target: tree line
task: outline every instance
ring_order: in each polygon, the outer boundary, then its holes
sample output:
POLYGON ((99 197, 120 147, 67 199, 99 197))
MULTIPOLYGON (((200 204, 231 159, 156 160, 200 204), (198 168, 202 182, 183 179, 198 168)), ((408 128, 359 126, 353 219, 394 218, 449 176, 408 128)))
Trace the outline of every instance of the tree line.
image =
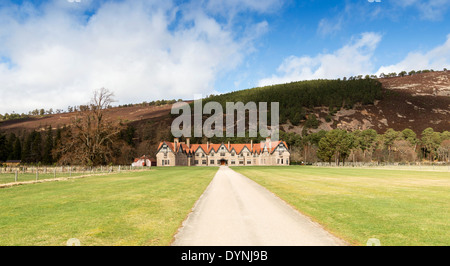
POLYGON ((85 165, 92 166, 110 164, 129 164, 134 132, 133 128, 124 124, 119 120, 107 118, 104 112, 113 101, 112 95, 114 94, 103 88, 95 92, 90 103, 80 110, 74 117, 70 125, 55 130, 49 125, 45 132, 39 132, 35 130, 23 133, 22 136, 17 136, 14 132, 7 135, 0 133, 0 161, 15 160, 20 160, 25 164, 37 164, 50 165, 54 164, 65 165, 85 165))
POLYGON ((358 162, 413 162, 425 160, 432 162, 437 161, 450 162, 450 131, 436 132, 431 128, 427 128, 422 132, 420 138, 412 129, 405 129, 401 131, 397 131, 393 129, 386 130, 383 134, 378 134, 374 129, 358 130, 350 132, 342 129, 335 129, 328 131, 322 130, 318 132, 303 136, 299 134, 293 133, 280 132, 280 138, 286 141, 289 147, 298 153, 297 160, 312 162, 320 161, 329 163, 333 162, 338 165, 347 161, 358 162))
MULTIPOLYGON (((412 70, 408 72, 404 70, 398 73, 394 72, 388 73, 380 73, 379 78, 399 77, 403 77, 408 75, 411 76, 418 74, 425 73, 435 72, 435 70, 431 69, 426 69, 422 70, 412 70)), ((447 68, 443 68, 443 71, 446 72, 447 70, 447 68)), ((377 76, 374 77, 377 78, 377 76)))
POLYGON ((4 162, 10 160, 19 160, 24 163, 33 164, 40 164, 51 165, 59 160, 59 155, 53 149, 60 143, 61 139, 62 129, 53 130, 50 125, 45 132, 46 133, 38 132, 34 130, 28 133, 24 133, 22 136, 18 136, 14 133, 10 133, 9 135, 4 134, 0 134, 0 162, 4 162))

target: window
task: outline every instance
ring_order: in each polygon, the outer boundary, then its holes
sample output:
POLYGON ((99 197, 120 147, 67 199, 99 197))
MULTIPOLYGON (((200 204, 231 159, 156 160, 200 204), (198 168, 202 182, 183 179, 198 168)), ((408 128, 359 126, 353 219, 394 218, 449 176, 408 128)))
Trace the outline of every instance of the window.
POLYGON ((207 160, 202 160, 202 164, 206 164, 205 165, 207 164, 207 160))
POLYGON ((193 162, 197 165, 199 162, 200 161, 196 160, 193 162))
POLYGON ((244 164, 244 161, 239 161, 239 164, 242 165, 244 164))
POLYGON ((214 160, 210 160, 210 164, 214 164, 214 160))
POLYGON ((232 159, 231 164, 234 165, 235 163, 234 159, 233 161, 232 159))
POLYGON ((247 164, 250 165, 251 163, 251 161, 247 161, 247 164))
POLYGON ((220 155, 221 156, 225 156, 225 152, 221 152, 220 155))

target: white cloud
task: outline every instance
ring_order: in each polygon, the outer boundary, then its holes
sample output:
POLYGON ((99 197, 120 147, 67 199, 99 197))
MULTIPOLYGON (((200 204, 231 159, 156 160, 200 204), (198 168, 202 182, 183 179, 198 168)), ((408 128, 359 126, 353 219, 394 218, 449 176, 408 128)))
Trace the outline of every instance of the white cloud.
MULTIPOLYGON (((56 0, 46 6, 38 8, 28 5, 26 15, 23 10, 25 6, 8 7, 0 11, 0 113, 15 111, 25 112, 38 108, 60 108, 65 109, 70 105, 84 104, 90 99, 92 91, 104 87, 114 92, 120 104, 153 100, 178 98, 191 99, 194 93, 208 94, 214 91, 214 82, 220 73, 233 69, 240 63, 251 45, 252 39, 247 36, 238 36, 201 10, 182 10, 169 1, 141 1, 131 0, 98 4, 95 14, 88 19, 84 16, 85 11, 92 8, 95 1, 66 4, 56 0)), ((250 29, 256 29, 259 33, 253 35, 254 39, 267 28, 267 21, 258 24, 244 25, 250 29)), ((257 7, 249 4, 253 8, 257 7)))
POLYGON ((318 26, 318 33, 323 36, 333 34, 341 30, 342 28, 343 21, 343 17, 341 16, 338 17, 330 20, 331 19, 325 18, 321 19, 318 26))
POLYGON ((278 74, 259 81, 258 85, 261 86, 284 83, 295 81, 304 80, 326 78, 341 78, 345 76, 351 76, 368 73, 372 72, 373 66, 373 53, 382 38, 380 34, 368 32, 370 33, 363 33, 360 37, 332 53, 320 54, 314 57, 306 56, 299 57, 295 56, 290 56, 284 60, 277 70, 278 74))
POLYGON ((387 66, 381 66, 376 73, 378 75, 382 73, 388 73, 415 70, 421 70, 428 69, 441 70, 444 68, 450 68, 450 34, 449 34, 445 43, 434 48, 429 51, 425 52, 411 52, 400 62, 396 64, 387 66))
POLYGON ((279 0, 220 0, 208 0, 206 6, 210 12, 219 13, 224 14, 222 15, 238 12, 250 10, 262 13, 270 12, 274 12, 283 5, 283 1, 279 0))
POLYGON ((416 8, 420 15, 422 19, 431 20, 438 20, 442 19, 444 15, 447 11, 450 6, 450 1, 446 0, 398 0, 393 2, 393 4, 404 8, 407 7, 412 7, 416 8))

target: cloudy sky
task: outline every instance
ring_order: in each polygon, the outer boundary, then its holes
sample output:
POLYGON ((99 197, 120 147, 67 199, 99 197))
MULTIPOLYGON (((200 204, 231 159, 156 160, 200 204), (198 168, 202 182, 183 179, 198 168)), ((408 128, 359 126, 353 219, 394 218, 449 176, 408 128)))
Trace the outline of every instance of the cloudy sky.
POLYGON ((260 86, 300 80, 395 72, 424 69, 450 69, 450 0, 382 0, 378 2, 370 0, 305 0, 301 1, 287 0, 159 0, 0 0, 0 113, 25 113, 36 108, 61 109, 87 103, 95 90, 104 87, 114 92, 118 104, 136 103, 161 99, 192 99, 195 94, 215 94, 260 86))

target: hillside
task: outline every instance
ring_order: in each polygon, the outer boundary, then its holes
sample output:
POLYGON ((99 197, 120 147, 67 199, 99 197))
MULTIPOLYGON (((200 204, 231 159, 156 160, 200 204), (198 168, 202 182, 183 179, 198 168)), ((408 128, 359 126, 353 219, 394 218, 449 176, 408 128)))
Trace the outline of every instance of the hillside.
MULTIPOLYGON (((374 101, 374 104, 364 105, 359 105, 352 109, 339 111, 332 117, 335 122, 329 123, 324 123, 321 127, 325 129, 340 128, 351 130, 372 128, 381 133, 390 128, 397 130, 402 130, 406 128, 410 128, 418 134, 428 127, 432 127, 436 131, 450 130, 450 71, 444 72, 434 72, 418 74, 412 76, 398 77, 379 79, 383 86, 383 99, 374 101)), ((317 108, 317 113, 323 115, 323 109, 317 108)))
MULTIPOLYGON (((171 105, 168 104, 159 106, 145 106, 139 105, 128 107, 118 107, 107 109, 105 113, 106 119, 119 119, 128 125, 126 140, 132 147, 123 147, 124 153, 122 157, 118 159, 120 163, 127 164, 132 161, 134 157, 139 157, 145 154, 153 156, 155 153, 160 140, 166 139, 170 137, 170 131, 171 119, 170 115, 171 105), (129 131, 133 135, 129 138, 129 131)), ((27 136, 31 131, 35 130, 45 136, 47 127, 51 125, 53 129, 60 128, 71 124, 77 112, 68 113, 56 114, 24 119, 11 120, 0 122, 0 138, 3 132, 8 136, 12 133, 21 139, 21 145, 24 145, 27 136)))
POLYGON ((411 129, 420 135, 423 130, 429 127, 441 132, 450 129, 450 70, 416 74, 411 76, 372 79, 340 80, 336 81, 324 80, 296 82, 233 92, 208 98, 207 100, 222 102, 229 101, 253 101, 280 102, 280 117, 281 129, 287 132, 295 132, 299 134, 307 132, 316 132, 320 130, 343 129, 350 131, 356 130, 373 129, 380 133, 384 133, 389 127, 396 130, 411 129))
MULTIPOLYGON (((378 133, 384 133, 389 127, 399 131, 409 127, 419 135, 426 127, 431 127, 436 131, 450 130, 450 72, 446 71, 417 74, 411 76, 386 78, 374 80, 329 80, 296 82, 246 90, 210 97, 203 102, 214 100, 221 102, 230 101, 268 101, 280 101, 280 111, 281 129, 287 132, 305 133, 338 128, 350 130, 374 128, 378 133), (317 121, 310 122, 313 117, 317 117, 317 121)), ((119 119, 126 123, 133 128, 133 156, 145 154, 153 154, 159 141, 170 138, 170 127, 172 119, 170 115, 171 105, 151 106, 136 105, 131 107, 119 107, 107 109, 106 116, 110 119, 119 119)), ((32 130, 43 132, 50 125, 55 128, 70 124, 76 113, 64 113, 38 117, 0 122, 0 133, 14 133, 19 137, 32 130)))

